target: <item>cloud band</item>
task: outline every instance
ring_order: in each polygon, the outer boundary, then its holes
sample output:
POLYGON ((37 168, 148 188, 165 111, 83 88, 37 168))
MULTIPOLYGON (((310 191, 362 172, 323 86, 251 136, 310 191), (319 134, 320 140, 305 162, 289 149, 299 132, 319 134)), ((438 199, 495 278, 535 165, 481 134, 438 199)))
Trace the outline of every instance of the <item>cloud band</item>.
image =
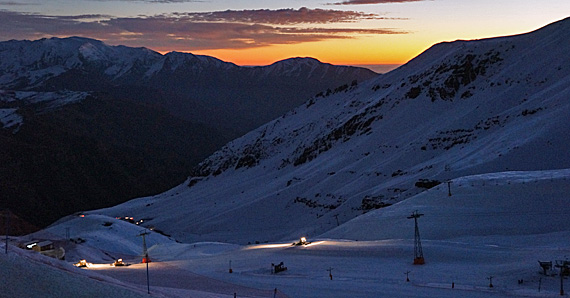
POLYGON ((204 13, 181 13, 165 15, 130 17, 115 17, 104 15, 53 16, 22 13, 0 10, 0 39, 34 39, 53 36, 84 36, 103 40, 110 44, 122 44, 132 46, 143 46, 162 51, 174 49, 184 51, 251 48, 279 44, 291 44, 332 39, 346 39, 361 35, 396 34, 406 34, 407 32, 390 28, 367 29, 359 28, 343 28, 333 24, 375 19, 383 19, 380 15, 349 11, 300 8, 300 9, 224 11, 204 13))

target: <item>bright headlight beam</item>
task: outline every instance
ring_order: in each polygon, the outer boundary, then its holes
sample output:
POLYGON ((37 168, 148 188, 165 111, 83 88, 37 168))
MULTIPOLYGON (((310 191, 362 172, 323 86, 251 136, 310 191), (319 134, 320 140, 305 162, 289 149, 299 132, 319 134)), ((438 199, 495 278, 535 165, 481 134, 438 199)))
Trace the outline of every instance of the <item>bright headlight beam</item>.
POLYGON ((289 243, 284 243, 286 244, 275 244, 257 245, 248 247, 245 249, 265 249, 274 248, 289 247, 293 245, 289 243))
POLYGON ((308 247, 321 244, 325 243, 325 241, 318 241, 316 242, 312 242, 303 246, 308 247))

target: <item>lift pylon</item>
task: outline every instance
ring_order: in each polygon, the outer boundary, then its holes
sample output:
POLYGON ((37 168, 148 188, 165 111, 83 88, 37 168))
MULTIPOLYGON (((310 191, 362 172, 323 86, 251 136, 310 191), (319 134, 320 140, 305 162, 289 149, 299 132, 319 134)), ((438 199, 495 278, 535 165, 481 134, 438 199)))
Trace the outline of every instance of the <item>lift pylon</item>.
POLYGON ((425 264, 425 261, 423 255, 419 230, 418 223, 417 219, 425 214, 419 214, 416 210, 412 215, 407 217, 409 219, 414 219, 415 225, 414 249, 414 265, 421 265, 425 264))
POLYGON ((145 237, 150 234, 150 233, 145 230, 146 231, 140 232, 142 233, 136 236, 142 236, 143 242, 143 256, 142 263, 147 263, 151 262, 150 257, 149 259, 148 252, 146 243, 146 239, 145 237))

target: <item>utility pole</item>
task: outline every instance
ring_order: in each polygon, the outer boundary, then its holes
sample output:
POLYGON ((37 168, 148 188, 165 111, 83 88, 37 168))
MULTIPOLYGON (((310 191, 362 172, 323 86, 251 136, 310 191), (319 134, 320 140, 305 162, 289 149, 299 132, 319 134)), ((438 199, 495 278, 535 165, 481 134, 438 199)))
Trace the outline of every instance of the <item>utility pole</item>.
POLYGON ((333 280, 332 272, 333 268, 332 267, 328 267, 330 268, 326 270, 330 273, 329 274, 330 280, 333 280))
POLYGON ((5 245, 5 253, 8 254, 8 247, 9 237, 10 221, 11 214, 9 210, 7 209, 5 210, 6 214, 6 219, 5 223, 6 225, 5 230, 6 228, 5 245))
POLYGON ((404 273, 406 276, 406 282, 409 282, 410 281, 409 277, 409 273, 411 273, 411 271, 407 271, 404 273))
POLYGON ((419 214, 416 210, 412 215, 407 217, 409 219, 414 219, 415 225, 414 249, 414 265, 421 265, 425 264, 425 261, 423 255, 419 230, 418 223, 417 219, 425 214, 419 214))
POLYGON ((561 261, 559 262, 557 261, 556 267, 560 268, 560 296, 563 296, 564 294, 564 288, 563 284, 564 276, 568 271, 569 270, 568 265, 570 265, 570 262, 566 261, 561 261))
POLYGON ((490 281, 489 286, 491 288, 493 288, 492 280, 494 276, 489 276, 487 279, 490 281))
POLYGON ((337 226, 341 225, 339 223, 338 216, 340 215, 337 214, 333 216, 336 218, 337 226))
POLYGON ((140 234, 136 236, 142 236, 143 242, 143 258, 142 262, 145 263, 151 262, 148 256, 147 246, 146 244, 146 240, 145 236, 150 235, 150 233, 145 230, 140 234))
POLYGON ((451 189, 451 185, 452 181, 450 180, 447 181, 448 189, 448 196, 452 196, 451 189))
POLYGON ((150 294, 149 275, 149 271, 148 264, 150 261, 149 256, 148 258, 148 253, 146 244, 146 240, 145 236, 149 235, 150 233, 145 230, 140 234, 136 236, 142 236, 143 242, 143 255, 144 255, 143 259, 143 263, 146 263, 146 267, 147 287, 147 293, 150 294))
POLYGON ((561 267, 560 280, 560 296, 563 296, 564 294, 563 279, 562 269, 561 267))

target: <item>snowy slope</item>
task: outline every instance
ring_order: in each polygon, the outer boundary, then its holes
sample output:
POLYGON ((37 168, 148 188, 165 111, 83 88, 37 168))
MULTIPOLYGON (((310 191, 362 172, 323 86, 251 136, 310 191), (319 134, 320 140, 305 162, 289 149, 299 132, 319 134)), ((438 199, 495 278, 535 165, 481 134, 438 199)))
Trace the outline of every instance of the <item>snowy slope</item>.
MULTIPOLYGON (((402 202, 386 208, 370 212, 355 219, 322 235, 327 238, 363 240, 396 239, 413 237, 413 221, 407 218, 416 210, 425 215, 419 219, 422 230, 421 234, 424 239, 439 240, 451 240, 469 242, 469 239, 481 237, 492 243, 503 245, 513 245, 512 240, 517 237, 568 232, 570 227, 565 216, 570 212, 570 169, 559 170, 524 172, 504 172, 461 177, 451 180, 450 186, 442 184, 402 202), (363 229, 367 226, 373 226, 377 229, 363 229), (449 197, 449 189, 453 195, 449 197)), ((542 245, 549 245, 548 241, 542 245)))
POLYGON ((14 134, 18 131, 20 126, 24 124, 24 117, 18 113, 18 109, 31 105, 36 105, 36 113, 43 113, 57 109, 59 107, 72 103, 80 102, 88 96, 88 92, 76 92, 64 90, 65 91, 51 92, 17 91, 10 91, 0 90, 0 105, 8 107, 0 109, 0 121, 3 125, 3 128, 10 129, 14 134))
POLYGON ((0 272, 2 290, 1 297, 68 297, 72 296, 89 297, 98 297, 119 295, 123 297, 142 297, 146 292, 113 279, 90 272, 84 272, 69 264, 46 257, 34 252, 30 252, 11 247, 8 254, 4 254, 5 246, 2 246, 3 253, 0 257, 0 265, 4 268, 0 272))
MULTIPOLYGON (((557 269, 548 272, 548 276, 543 275, 536 260, 551 261, 563 260, 570 252, 570 226, 566 223, 569 210, 570 170, 506 172, 459 177, 452 180, 450 197, 446 185, 441 185, 394 205, 365 214, 318 237, 309 237, 310 246, 292 246, 294 238, 280 242, 245 246, 213 242, 179 243, 153 232, 148 236, 149 254, 154 261, 150 264, 151 293, 172 297, 231 297, 231 293, 251 297, 272 297, 273 289, 278 289, 278 297, 550 297, 560 297, 557 269), (414 228, 413 221, 406 218, 416 209, 425 215, 418 219, 426 264, 422 266, 412 265, 414 228), (288 270, 278 274, 271 274, 271 263, 284 262, 288 270), (488 287, 488 276, 493 276, 493 288, 488 287), (409 272, 410 283, 405 281, 405 272, 409 272), (233 273, 228 274, 228 266, 232 267, 233 273), (330 267, 334 278, 328 276, 330 267)), ((84 243, 65 245, 69 263, 84 258, 96 264, 91 268, 75 273, 73 281, 87 275, 131 289, 144 286, 144 265, 138 263, 141 239, 135 236, 140 230, 140 226, 101 215, 89 214, 65 218, 46 230, 28 237, 57 240, 68 228, 73 239, 82 238, 84 243), (113 268, 108 265, 116 257, 122 257, 134 265, 123 268, 113 268)), ((57 261, 48 261, 56 268, 70 266, 57 261)), ((40 284, 32 284, 27 291, 41 291, 40 284)), ((16 263, 15 248, 11 247, 9 258, 16 263)), ((10 286, 11 291, 22 294, 22 288, 10 286)), ((46 270, 45 276, 53 276, 58 270, 46 270)), ((72 287, 59 293, 67 295, 76 289, 72 287)), ((104 291, 92 285, 93 291, 104 291)), ((22 279, 12 281, 21 285, 22 279)))
POLYGON ((348 85, 317 96, 293 111, 232 142, 205 160, 185 184, 158 196, 138 199, 101 212, 114 216, 126 214, 142 218, 152 218, 151 224, 182 241, 212 240, 242 243, 295 238, 299 234, 319 235, 370 210, 396 203, 427 189, 417 182, 432 180, 440 182, 467 175, 518 170, 544 170, 570 168, 569 116, 570 112, 570 61, 565 53, 570 52, 570 18, 530 33, 518 36, 438 44, 405 65, 377 79, 361 84, 348 85))
MULTIPOLYGON (((69 262, 55 260, 31 251, 26 251, 10 246, 9 253, 0 255, 0 264, 3 269, 0 274, 2 289, 1 297, 119 297, 181 297, 204 298, 221 297, 219 298, 233 297, 233 295, 213 294, 216 288, 212 287, 210 292, 181 288, 163 287, 153 286, 149 296, 146 285, 142 285, 138 282, 117 279, 104 273, 106 269, 116 269, 108 264, 97 264, 88 270, 75 267, 69 262)), ((137 264, 128 267, 130 272, 134 272, 135 276, 141 276, 144 282, 145 266, 137 264)), ((122 274, 120 278, 124 279, 126 275, 122 274)), ((261 297, 255 295, 251 295, 248 297, 261 297)), ((0 245, 3 251, 4 246, 0 245)), ((160 277, 156 275, 152 277, 160 277)))

